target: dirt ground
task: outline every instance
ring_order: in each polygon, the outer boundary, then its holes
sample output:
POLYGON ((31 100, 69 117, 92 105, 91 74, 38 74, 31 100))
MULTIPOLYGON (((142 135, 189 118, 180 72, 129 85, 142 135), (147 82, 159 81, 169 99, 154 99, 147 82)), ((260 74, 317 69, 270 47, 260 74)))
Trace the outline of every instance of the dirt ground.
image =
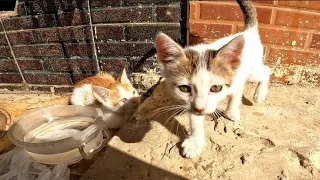
POLYGON ((320 117, 320 89, 293 85, 287 86, 276 84, 271 85, 266 102, 262 104, 252 104, 253 85, 249 84, 244 95, 247 99, 242 107, 242 120, 238 124, 220 117, 217 124, 208 117, 206 123, 206 146, 201 156, 193 159, 184 159, 180 153, 180 145, 188 130, 188 120, 186 115, 177 116, 173 121, 164 122, 174 114, 169 112, 161 113, 155 109, 174 103, 163 85, 159 86, 152 97, 146 100, 141 106, 132 121, 125 125, 109 143, 109 147, 102 157, 98 159, 84 175, 81 180, 92 179, 96 180, 109 179, 128 179, 132 180, 139 179, 186 179, 257 180, 283 180, 288 179, 297 180, 320 179, 320 117))
MULTIPOLYGON (((297 180, 320 179, 320 97, 320 89, 294 85, 288 86, 277 84, 272 84, 266 102, 258 105, 251 103, 254 86, 249 84, 244 95, 247 99, 242 106, 242 119, 239 124, 220 117, 217 124, 208 117, 206 123, 206 146, 201 156, 193 159, 185 159, 180 154, 180 145, 188 130, 188 120, 186 115, 181 115, 171 120, 165 121, 171 117, 174 112, 163 112, 155 109, 168 105, 174 104, 164 85, 160 85, 155 91, 153 96, 145 101, 140 107, 133 120, 127 123, 110 141, 107 148, 92 160, 81 162, 71 167, 72 179, 78 179, 83 175, 82 180, 128 179, 132 180, 157 179, 212 179, 271 180, 276 179, 280 180, 291 179, 297 180)), ((67 104, 69 96, 57 96, 45 94, 38 95, 34 94, 23 95, 11 94, 0 94, 0 108, 7 110, 14 119, 38 108, 50 106, 54 104, 67 104)), ((9 139, 5 138, 0 141, 0 153, 10 145, 9 139)), ((225 107, 224 102, 220 108, 225 107)))

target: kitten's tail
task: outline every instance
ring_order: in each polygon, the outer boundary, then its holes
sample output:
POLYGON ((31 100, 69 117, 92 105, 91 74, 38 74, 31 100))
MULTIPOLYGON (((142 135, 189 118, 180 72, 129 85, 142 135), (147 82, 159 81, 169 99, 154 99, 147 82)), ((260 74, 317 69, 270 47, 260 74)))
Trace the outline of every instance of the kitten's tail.
POLYGON ((236 0, 240 7, 243 13, 245 20, 245 29, 257 28, 258 27, 258 23, 256 10, 253 6, 250 0, 236 0))
POLYGON ((71 98, 71 103, 74 105, 79 105, 83 106, 92 105, 95 103, 96 99, 93 94, 92 87, 92 85, 88 84, 84 84, 84 85, 80 87, 76 87, 73 91, 71 98))

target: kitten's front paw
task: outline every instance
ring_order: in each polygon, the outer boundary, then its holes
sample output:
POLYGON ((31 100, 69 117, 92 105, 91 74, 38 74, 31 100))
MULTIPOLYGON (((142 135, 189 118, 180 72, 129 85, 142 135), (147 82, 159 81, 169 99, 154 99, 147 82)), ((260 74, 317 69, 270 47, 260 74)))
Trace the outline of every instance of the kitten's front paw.
POLYGON ((184 142, 182 144, 182 149, 183 147, 182 154, 187 158, 192 158, 198 155, 200 155, 204 147, 205 143, 205 142, 204 138, 198 138, 194 136, 191 136, 184 140, 184 142))
POLYGON ((239 109, 235 110, 227 110, 227 114, 226 112, 227 116, 231 119, 230 120, 236 121, 240 121, 241 118, 240 111, 239 109))

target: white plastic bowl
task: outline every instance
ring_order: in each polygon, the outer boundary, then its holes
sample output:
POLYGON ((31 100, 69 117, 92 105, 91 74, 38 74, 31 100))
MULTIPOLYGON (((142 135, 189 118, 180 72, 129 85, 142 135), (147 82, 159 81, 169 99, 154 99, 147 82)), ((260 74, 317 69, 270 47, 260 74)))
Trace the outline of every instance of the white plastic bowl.
POLYGON ((58 164, 62 163, 71 164, 78 162, 83 158, 91 158, 92 154, 102 148, 105 143, 106 139, 103 139, 103 127, 104 123, 101 117, 101 110, 97 108, 72 105, 57 105, 31 113, 17 120, 8 130, 8 136, 12 143, 22 148, 35 160, 41 163, 48 164, 58 164))

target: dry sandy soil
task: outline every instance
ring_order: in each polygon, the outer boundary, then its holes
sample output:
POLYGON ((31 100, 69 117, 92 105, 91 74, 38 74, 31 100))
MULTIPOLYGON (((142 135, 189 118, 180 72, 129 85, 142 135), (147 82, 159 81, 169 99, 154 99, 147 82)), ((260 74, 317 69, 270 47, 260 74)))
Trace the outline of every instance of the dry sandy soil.
MULTIPOLYGON (((320 165, 320 89, 303 86, 286 86, 278 84, 272 84, 266 102, 258 105, 251 103, 254 86, 249 84, 244 95, 247 99, 242 107, 242 120, 238 124, 221 117, 217 123, 207 116, 206 125, 206 146, 201 156, 191 159, 186 159, 181 156, 180 151, 181 142, 188 132, 188 120, 185 114, 164 122, 172 116, 173 112, 166 112, 161 114, 154 109, 169 105, 174 104, 164 85, 160 85, 155 91, 153 96, 142 104, 132 120, 125 125, 112 139, 109 143, 108 148, 93 159, 88 161, 83 161, 71 167, 72 179, 79 179, 85 170, 89 170, 83 175, 82 180, 129 179, 127 180, 162 179, 197 179, 266 180, 281 179, 296 180, 320 179, 319 171, 320 165), (95 161, 89 169, 87 168, 95 161)), ((31 111, 56 104, 67 104, 69 96, 42 95, 0 94, 0 108, 6 109, 11 115, 15 119, 31 111)), ((0 140, 0 152, 11 143, 5 138, 0 140)))
POLYGON ((109 147, 101 158, 97 160, 83 176, 82 180, 126 179, 130 180, 143 179, 186 179, 257 180, 283 180, 287 179, 298 180, 320 179, 320 92, 319 88, 312 88, 293 85, 287 86, 276 84, 271 85, 267 100, 264 104, 251 104, 254 85, 249 84, 244 95, 247 99, 242 107, 242 120, 238 124, 221 117, 216 124, 209 116, 206 122, 206 145, 202 155, 193 159, 186 159, 181 156, 180 151, 181 142, 188 132, 188 120, 186 115, 181 115, 165 123, 166 120, 172 116, 173 112, 161 113, 155 109, 174 103, 162 83, 155 91, 153 96, 145 101, 140 107, 133 120, 126 124, 109 143, 109 147))

